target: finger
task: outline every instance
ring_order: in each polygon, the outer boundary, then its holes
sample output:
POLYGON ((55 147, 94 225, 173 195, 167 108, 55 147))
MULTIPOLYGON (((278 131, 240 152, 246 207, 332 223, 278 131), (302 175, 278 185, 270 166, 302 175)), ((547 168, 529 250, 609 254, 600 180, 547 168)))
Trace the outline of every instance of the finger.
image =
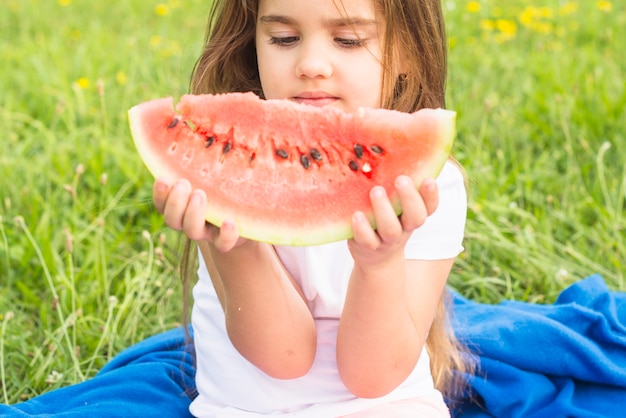
POLYGON ((399 176, 395 181, 395 186, 401 203, 402 211, 400 218, 401 224, 404 231, 412 231, 422 225, 427 216, 427 211, 422 197, 415 187, 411 179, 407 176, 399 176))
POLYGON ((223 253, 229 251, 234 248, 237 243, 239 239, 239 234, 236 226, 233 221, 225 220, 219 229, 219 232, 213 242, 213 244, 217 250, 223 253))
POLYGON ((378 235, 371 225, 364 213, 359 211, 354 213, 352 219, 353 238, 354 242, 365 249, 374 250, 380 245, 380 239, 378 235))
POLYGON ((188 181, 183 179, 176 182, 171 189, 167 197, 163 211, 164 220, 168 226, 179 231, 183 229, 183 219, 191 194, 191 185, 188 181))
POLYGON ((206 222, 207 199, 206 194, 203 190, 196 190, 191 193, 187 207, 184 213, 182 227, 185 234, 192 240, 209 240, 212 236, 216 235, 215 227, 211 228, 211 225, 206 222))
POLYGON ((428 178, 423 181, 420 187, 420 193, 424 202, 428 216, 434 213, 438 206, 439 200, 439 196, 437 184, 435 180, 431 178, 428 178))
POLYGON ((374 186, 370 192, 370 198, 374 214, 377 232, 382 241, 389 241, 397 239, 402 234, 402 226, 390 201, 384 188, 380 186, 374 186))
POLYGON ((163 214, 164 209, 167 199, 169 193, 172 187, 171 182, 166 178, 159 178, 155 180, 153 188, 153 199, 156 209, 159 213, 163 214))

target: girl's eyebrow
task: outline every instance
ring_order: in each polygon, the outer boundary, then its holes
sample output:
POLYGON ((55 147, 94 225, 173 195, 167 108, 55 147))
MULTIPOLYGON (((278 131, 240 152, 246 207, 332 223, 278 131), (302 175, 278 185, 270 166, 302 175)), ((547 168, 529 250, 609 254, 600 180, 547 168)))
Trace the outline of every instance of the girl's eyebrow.
MULTIPOLYGON (((324 24, 329 27, 342 27, 351 26, 355 27, 372 26, 377 26, 377 21, 373 19, 360 18, 356 17, 352 17, 350 18, 340 18, 330 19, 324 24)), ((291 25, 296 24, 295 20, 287 16, 281 15, 264 15, 259 18, 259 21, 264 24, 278 23, 282 24, 291 25)))
POLYGON ((281 15, 264 15, 266 16, 261 16, 259 19, 260 22, 265 24, 276 23, 287 24, 291 24, 295 23, 295 20, 289 17, 281 15))

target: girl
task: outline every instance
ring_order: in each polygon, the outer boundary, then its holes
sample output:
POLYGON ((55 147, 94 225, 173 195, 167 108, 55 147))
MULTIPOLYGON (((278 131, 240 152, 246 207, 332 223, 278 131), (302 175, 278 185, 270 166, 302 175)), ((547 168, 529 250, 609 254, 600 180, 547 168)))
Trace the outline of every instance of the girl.
MULTIPOLYGON (((189 409, 198 417, 248 417, 271 415, 295 417, 401 417, 450 416, 441 392, 451 395, 455 388, 452 370, 467 371, 459 346, 446 325, 445 283, 462 243, 466 212, 466 197, 463 175, 457 165, 449 161, 437 180, 429 179, 417 191, 406 176, 399 176, 395 183, 403 208, 402 216, 396 216, 382 186, 371 189, 370 197, 378 228, 373 230, 362 212, 352 215, 353 240, 312 247, 280 247, 240 238, 233 221, 225 221, 219 228, 206 223, 203 216, 210 197, 183 180, 156 179, 154 190, 155 205, 170 227, 182 231, 199 246, 198 281, 193 288, 194 304, 192 319, 197 359, 197 396, 189 409)), ((192 90, 195 94, 251 91, 266 99, 287 99, 314 106, 334 106, 350 113, 361 107, 381 107, 411 112, 423 107, 443 107, 446 70, 445 36, 440 0, 214 0, 206 45, 193 73, 192 90)))

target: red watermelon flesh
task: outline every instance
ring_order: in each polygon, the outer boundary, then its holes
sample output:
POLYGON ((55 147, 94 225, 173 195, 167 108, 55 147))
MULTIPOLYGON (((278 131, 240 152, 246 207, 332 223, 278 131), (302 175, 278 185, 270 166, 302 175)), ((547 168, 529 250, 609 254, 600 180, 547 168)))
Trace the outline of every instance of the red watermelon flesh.
POLYGON ((417 188, 425 178, 437 176, 449 156, 455 133, 455 112, 441 109, 424 109, 412 114, 389 110, 364 108, 353 114, 327 107, 321 108, 299 104, 286 100, 262 100, 252 93, 230 93, 218 95, 185 95, 174 108, 173 98, 163 98, 139 104, 129 110, 130 125, 135 144, 145 164, 155 177, 163 176, 175 180, 186 177, 195 188, 205 189, 208 197, 207 221, 219 226, 226 218, 235 221, 242 237, 283 245, 315 245, 352 237, 351 216, 358 209, 372 218, 369 191, 375 184, 385 187, 399 213, 401 209, 395 196, 394 181, 399 174, 409 175, 417 188))

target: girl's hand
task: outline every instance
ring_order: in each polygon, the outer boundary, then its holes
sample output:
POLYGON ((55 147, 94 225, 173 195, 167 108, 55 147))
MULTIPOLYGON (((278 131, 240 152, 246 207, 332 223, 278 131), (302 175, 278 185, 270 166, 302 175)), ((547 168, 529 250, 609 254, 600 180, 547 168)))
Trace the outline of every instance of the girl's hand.
POLYGON ((374 266, 392 258, 399 257, 404 258, 404 247, 412 232, 423 224, 427 217, 433 213, 438 205, 438 192, 436 183, 434 179, 427 179, 423 181, 419 191, 415 188, 410 178, 404 175, 398 177, 394 183, 399 196, 403 214, 397 217, 385 190, 382 186, 375 186, 370 193, 370 199, 373 208, 376 230, 372 228, 363 212, 357 212, 353 215, 352 224, 354 236, 349 242, 351 252, 356 264, 362 266, 374 266))
POLYGON ((236 226, 233 222, 225 220, 220 228, 206 222, 205 217, 207 205, 207 197, 204 191, 199 189, 193 190, 189 181, 182 179, 173 184, 168 179, 160 178, 155 181, 153 192, 154 202, 158 212, 164 215, 164 219, 167 225, 173 229, 183 231, 187 237, 193 240, 206 240, 212 243, 221 252, 226 252, 242 244, 246 240, 239 237, 236 226))

